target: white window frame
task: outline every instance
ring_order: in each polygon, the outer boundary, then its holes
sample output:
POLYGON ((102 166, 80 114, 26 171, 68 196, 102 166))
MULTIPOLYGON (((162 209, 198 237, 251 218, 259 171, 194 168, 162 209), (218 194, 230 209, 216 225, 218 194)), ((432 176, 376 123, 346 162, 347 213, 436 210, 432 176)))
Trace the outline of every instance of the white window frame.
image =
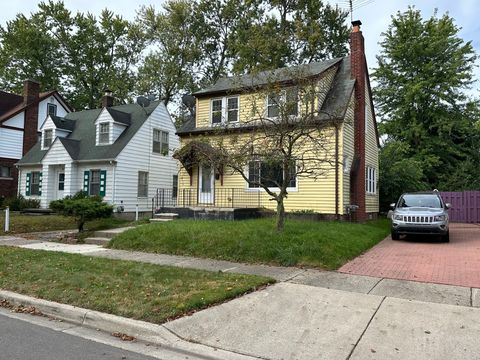
MULTIPOLYGON (((246 191, 258 192, 259 191, 265 191, 263 187, 259 186, 260 187, 250 187, 250 183, 246 180, 246 191)), ((295 178, 295 187, 287 187, 287 191, 290 192, 297 192, 298 190, 298 182, 299 178, 297 175, 295 178)), ((261 178, 261 160, 251 160, 247 165, 246 172, 247 178, 249 178, 250 172, 249 170, 250 166, 250 162, 255 161, 260 163, 260 180, 261 178)), ((268 189, 273 192, 279 192, 281 188, 275 187, 269 187, 268 189)), ((295 161, 295 167, 297 167, 297 163, 295 161)))
POLYGON ((88 193, 89 196, 100 196, 101 190, 101 170, 99 169, 91 169, 90 172, 89 176, 88 193), (93 194, 92 191, 92 185, 96 185, 98 184, 98 194, 93 194), (93 180, 93 175, 94 173, 98 173, 98 183, 94 183, 93 180))
POLYGON ((144 171, 138 171, 137 186, 137 197, 140 198, 147 198, 148 196, 149 173, 150 172, 144 171), (141 180, 143 180, 143 183, 141 183, 141 180), (143 178, 141 177, 144 176, 143 178))
POLYGON ((377 193, 377 172, 376 168, 370 166, 366 166, 365 171, 365 189, 366 193, 372 195, 376 195, 377 193))
POLYGON ((44 129, 42 133, 42 150, 49 149, 52 144, 53 144, 55 133, 54 129, 44 129), (50 142, 47 146, 45 143, 46 139, 47 139, 46 135, 47 131, 49 133, 51 133, 50 142))
POLYGON ((210 109, 209 113, 210 123, 212 126, 216 126, 228 124, 235 124, 239 122, 240 112, 240 95, 233 95, 229 96, 213 98, 210 101, 210 109), (221 121, 214 123, 213 120, 213 105, 214 101, 222 101, 221 116, 221 121), (237 107, 233 109, 228 108, 228 99, 237 99, 237 107), (230 111, 234 111, 237 110, 237 119, 234 121, 229 121, 228 116, 230 111))
MULTIPOLYGON (((288 87, 288 88, 280 90, 279 95, 278 93, 280 104, 276 105, 279 107, 279 115, 280 113, 280 107, 285 105, 285 104, 287 100, 287 91, 290 90, 296 90, 297 92, 297 109, 296 114, 291 114, 287 116, 294 117, 295 117, 299 116, 300 110, 301 109, 300 105, 300 97, 298 93, 298 88, 294 87, 288 87)), ((270 106, 275 106, 269 104, 270 96, 274 94, 267 94, 265 102, 265 117, 268 119, 276 119, 281 115, 275 116, 269 116, 269 112, 268 111, 270 106)))
POLYGON ((152 132, 152 153, 155 154, 159 154, 164 156, 168 156, 169 154, 169 132, 158 128, 154 128, 152 132), (158 151, 155 150, 155 143, 158 143, 158 151), (156 139, 156 133, 158 133, 158 139, 156 139), (165 136, 166 137, 166 141, 164 141, 165 136))
POLYGON ((40 171, 32 171, 30 177, 31 175, 30 186, 30 196, 40 196, 40 171), (32 185, 36 185, 36 190, 34 193, 34 186, 32 185), (33 181, 36 180, 36 182, 33 181))
POLYGON ((51 115, 56 116, 57 114, 57 105, 52 103, 47 103, 47 117, 51 115), (53 114, 50 114, 50 108, 53 108, 54 109, 53 114))
POLYGON ((98 144, 101 145, 110 144, 110 139, 112 127, 110 122, 100 122, 98 125, 98 144), (105 135, 106 133, 108 138, 107 141, 102 141, 102 135, 105 135), (108 130, 108 132, 102 132, 102 126, 107 126, 108 130))

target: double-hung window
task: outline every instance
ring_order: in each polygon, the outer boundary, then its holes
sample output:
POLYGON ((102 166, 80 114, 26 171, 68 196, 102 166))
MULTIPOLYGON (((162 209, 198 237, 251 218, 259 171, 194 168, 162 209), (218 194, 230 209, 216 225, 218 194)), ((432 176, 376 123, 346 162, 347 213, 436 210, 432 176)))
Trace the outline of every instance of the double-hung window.
POLYGON ((0 166, 0 178, 10 178, 11 176, 11 168, 7 166, 0 166))
POLYGON ((377 180, 377 173, 375 168, 367 166, 365 169, 365 184, 366 192, 369 194, 376 194, 377 192, 376 184, 377 180))
POLYGON ((288 165, 288 173, 284 172, 281 162, 268 162, 257 160, 249 161, 249 179, 248 188, 258 188, 262 185, 271 188, 277 188, 283 183, 284 179, 288 181, 288 188, 296 188, 296 165, 294 160, 288 165))
POLYGON ((137 197, 148 197, 148 172, 140 171, 138 173, 138 186, 137 197))
POLYGON ((267 97, 267 114, 266 114, 268 118, 276 118, 280 116, 298 116, 298 104, 299 100, 298 95, 298 89, 294 87, 280 91, 276 93, 270 93, 267 97))
POLYGON ((56 116, 57 112, 57 105, 49 103, 47 103, 47 115, 56 116))
POLYGON ((49 130, 44 130, 43 139, 43 147, 44 149, 49 148, 52 143, 53 139, 53 130, 51 129, 47 129, 49 130))
POLYGON ((168 155, 169 149, 169 133, 158 129, 154 129, 153 132, 153 138, 152 151, 155 153, 159 153, 163 155, 168 155))
POLYGON ((109 143, 110 135, 110 124, 108 123, 100 123, 99 126, 99 144, 107 144, 109 143))
POLYGON ((212 125, 214 124, 229 123, 234 123, 239 121, 239 96, 232 96, 230 97, 226 97, 214 99, 211 100, 211 121, 212 125))
POLYGON ((31 172, 30 189, 30 195, 40 195, 40 172, 31 172))
POLYGON ((91 170, 90 173, 90 182, 89 195, 100 195, 100 170, 91 170))

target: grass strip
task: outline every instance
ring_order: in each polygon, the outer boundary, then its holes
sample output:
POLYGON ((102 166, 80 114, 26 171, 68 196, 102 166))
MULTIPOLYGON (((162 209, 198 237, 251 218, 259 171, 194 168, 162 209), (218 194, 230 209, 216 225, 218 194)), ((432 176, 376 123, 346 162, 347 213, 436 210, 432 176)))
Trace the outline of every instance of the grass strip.
POLYGON ((362 253, 386 237, 389 232, 389 220, 381 219, 361 224, 342 222, 328 222, 287 220, 284 232, 280 234, 276 232, 273 219, 254 219, 238 221, 204 220, 177 220, 165 223, 144 225, 118 235, 108 244, 111 248, 219 259, 241 262, 270 264, 288 266, 309 266, 327 269, 337 269, 346 262, 362 253))
POLYGON ((31 250, 6 247, 0 247, 0 288, 43 299, 72 305, 135 319, 156 323, 160 323, 238 296, 273 282, 273 279, 248 275, 226 274, 219 272, 200 271, 126 261, 89 257, 81 255, 31 250))

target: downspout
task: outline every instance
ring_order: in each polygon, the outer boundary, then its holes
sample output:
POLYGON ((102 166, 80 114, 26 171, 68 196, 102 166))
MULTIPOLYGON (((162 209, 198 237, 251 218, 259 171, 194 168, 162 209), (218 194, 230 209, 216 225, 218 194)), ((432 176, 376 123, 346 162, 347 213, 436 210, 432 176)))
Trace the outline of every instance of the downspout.
POLYGON ((339 133, 338 124, 336 124, 335 127, 335 216, 336 220, 339 220, 339 168, 338 170, 339 164, 339 133))

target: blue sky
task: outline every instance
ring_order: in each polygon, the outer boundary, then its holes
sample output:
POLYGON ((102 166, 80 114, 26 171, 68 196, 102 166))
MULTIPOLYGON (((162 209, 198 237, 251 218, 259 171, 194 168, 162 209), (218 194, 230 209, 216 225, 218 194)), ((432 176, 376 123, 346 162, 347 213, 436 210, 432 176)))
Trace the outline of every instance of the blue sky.
MULTIPOLYGON (((471 42, 480 56, 480 22, 478 18, 480 4, 478 0, 420 0, 416 1, 408 0, 376 0, 354 11, 354 18, 361 20, 363 24, 362 29, 365 39, 366 51, 368 64, 370 68, 377 66, 375 56, 380 50, 378 43, 381 39, 381 33, 386 30, 391 21, 391 16, 400 11, 405 11, 410 4, 421 10, 424 18, 431 16, 437 7, 439 16, 447 11, 456 21, 457 26, 461 27, 460 36, 465 40, 471 42)), ((89 11, 96 14, 106 7, 128 19, 133 19, 138 8, 142 5, 154 5, 159 8, 163 1, 143 0, 121 0, 109 1, 65 0, 65 4, 70 10, 89 11)), ((33 0, 24 0, 20 1, 6 1, 2 3, 2 10, 0 14, 0 25, 5 25, 6 21, 14 18, 17 13, 29 13, 37 10, 38 1, 33 0)), ((480 59, 475 70, 477 82, 471 93, 480 97, 480 59)), ((346 3, 346 0, 327 0, 331 3, 346 3)))

